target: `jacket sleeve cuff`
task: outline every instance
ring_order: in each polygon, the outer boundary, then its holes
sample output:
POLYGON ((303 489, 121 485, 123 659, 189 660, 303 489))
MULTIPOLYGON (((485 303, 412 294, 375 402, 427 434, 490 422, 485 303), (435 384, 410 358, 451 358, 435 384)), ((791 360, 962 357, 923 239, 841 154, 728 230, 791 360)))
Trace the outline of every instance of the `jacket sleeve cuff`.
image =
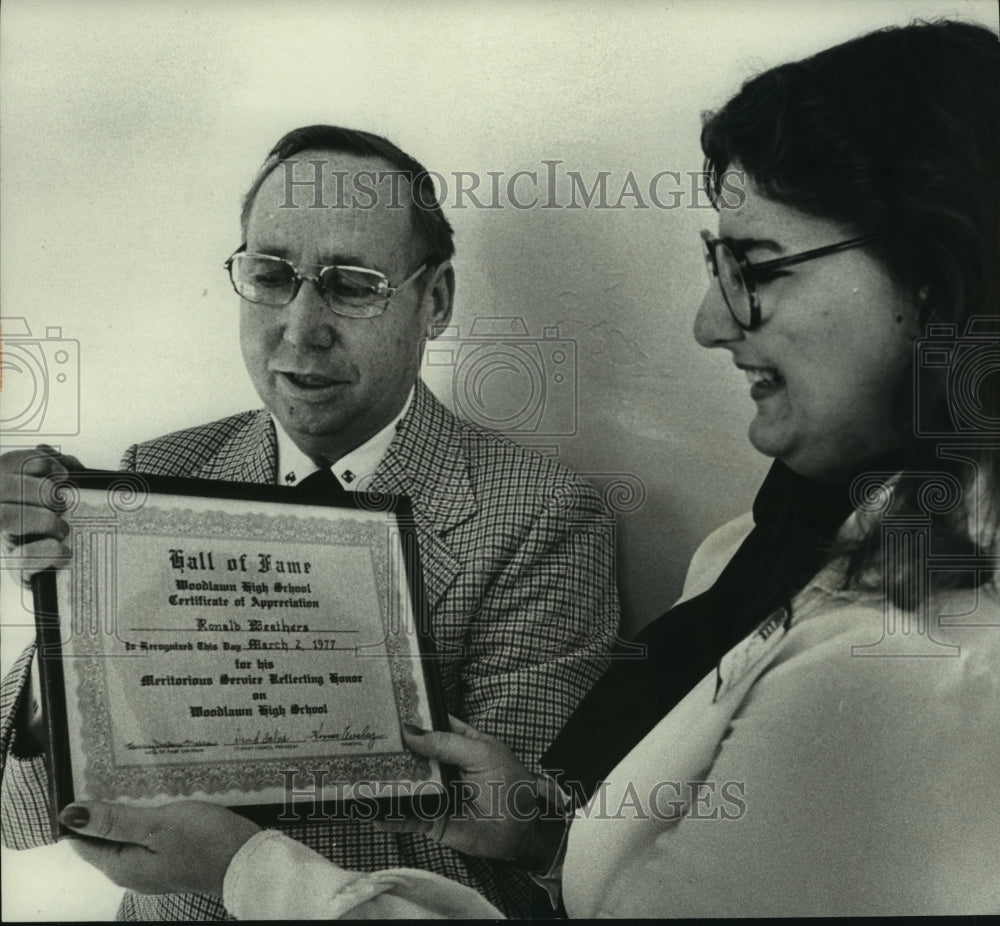
POLYGON ((8 753, 3 773, 0 801, 0 829, 3 845, 13 849, 26 849, 50 844, 54 841, 51 832, 48 801, 48 778, 45 757, 21 758, 8 753))

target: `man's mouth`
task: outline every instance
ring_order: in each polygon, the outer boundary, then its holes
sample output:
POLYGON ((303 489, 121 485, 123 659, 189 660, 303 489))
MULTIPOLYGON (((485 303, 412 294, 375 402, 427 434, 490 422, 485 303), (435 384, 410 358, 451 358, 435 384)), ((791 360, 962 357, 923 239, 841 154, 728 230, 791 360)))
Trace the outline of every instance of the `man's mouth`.
POLYGON ((291 384, 300 389, 318 391, 340 384, 342 381, 335 379, 331 377, 312 373, 299 373, 287 371, 280 371, 280 375, 291 384))

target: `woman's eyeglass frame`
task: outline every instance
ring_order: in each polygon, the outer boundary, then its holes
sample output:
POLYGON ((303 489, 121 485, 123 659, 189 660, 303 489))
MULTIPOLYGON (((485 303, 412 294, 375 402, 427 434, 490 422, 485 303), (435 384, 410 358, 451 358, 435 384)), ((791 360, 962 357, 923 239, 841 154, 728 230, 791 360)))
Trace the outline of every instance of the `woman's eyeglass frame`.
POLYGON ((706 248, 706 264, 710 276, 719 282, 719 287, 731 316, 741 329, 748 331, 758 328, 761 323, 761 307, 756 287, 758 283, 766 282, 784 268, 816 259, 873 242, 882 236, 872 234, 845 240, 837 243, 758 263, 751 263, 739 246, 727 239, 714 236, 706 229, 700 233, 706 248), (749 318, 743 319, 733 304, 719 274, 717 250, 721 245, 733 256, 746 296, 746 306, 749 310, 749 318))

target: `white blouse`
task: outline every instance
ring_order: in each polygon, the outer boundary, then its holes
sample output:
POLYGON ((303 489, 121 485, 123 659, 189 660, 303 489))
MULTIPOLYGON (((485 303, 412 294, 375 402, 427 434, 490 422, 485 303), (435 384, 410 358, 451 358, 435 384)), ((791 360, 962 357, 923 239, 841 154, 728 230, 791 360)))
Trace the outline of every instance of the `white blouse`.
MULTIPOLYGON (((888 626, 881 595, 841 591, 837 570, 825 569, 793 600, 790 626, 781 612, 733 650, 618 765, 571 825, 562 874, 564 904, 571 917, 637 917, 977 913, 1000 912, 1000 598, 986 588, 938 597, 929 628, 888 626)), ((276 832, 256 835, 235 857, 226 877, 224 901, 234 915, 260 918, 500 916, 499 912, 472 890, 433 873, 403 869, 366 874, 345 871, 276 832)), ((690 597, 710 586, 752 525, 747 516, 720 529, 702 545, 691 564, 683 597, 690 597)))

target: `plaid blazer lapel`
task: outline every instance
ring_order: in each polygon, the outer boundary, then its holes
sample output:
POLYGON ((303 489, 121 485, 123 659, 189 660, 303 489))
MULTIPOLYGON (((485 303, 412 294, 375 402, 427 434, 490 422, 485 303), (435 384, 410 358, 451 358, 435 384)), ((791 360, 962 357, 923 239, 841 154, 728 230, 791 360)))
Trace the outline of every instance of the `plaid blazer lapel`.
POLYGON ((412 501, 415 514, 423 515, 434 524, 436 534, 445 534, 475 514, 478 506, 470 484, 465 453, 461 444, 460 431, 455 419, 438 401, 424 384, 418 379, 412 406, 402 421, 371 483, 370 489, 408 495, 412 501))
POLYGON ((403 495, 411 499, 421 548, 421 559, 429 603, 433 606, 462 570, 462 565, 443 538, 477 512, 478 505, 471 487, 458 425, 453 415, 442 406, 422 381, 418 380, 413 401, 368 488, 372 491, 403 495))
POLYGON ((249 423, 225 444, 197 470, 190 475, 201 478, 275 485, 277 470, 277 440, 272 419, 268 412, 263 409, 256 413, 249 423))

